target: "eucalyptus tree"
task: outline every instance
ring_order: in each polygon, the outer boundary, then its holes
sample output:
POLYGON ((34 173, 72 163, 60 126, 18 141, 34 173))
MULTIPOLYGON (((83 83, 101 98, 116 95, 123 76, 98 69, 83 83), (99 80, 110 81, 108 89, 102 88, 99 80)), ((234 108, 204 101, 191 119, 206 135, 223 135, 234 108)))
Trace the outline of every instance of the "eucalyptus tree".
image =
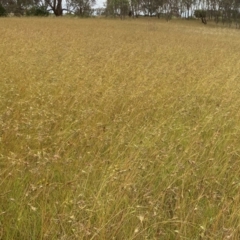
POLYGON ((236 0, 235 2, 234 0, 233 9, 234 9, 233 12, 233 19, 235 23, 236 28, 240 28, 240 0, 236 0))
POLYGON ((115 0, 107 0, 106 3, 106 8, 105 13, 106 11, 106 16, 116 16, 118 13, 118 6, 119 8, 117 1, 115 0))
POLYGON ((126 17, 124 16, 127 16, 130 10, 130 5, 128 0, 119 0, 120 4, 120 18, 122 19, 126 17))
POLYGON ((45 0, 47 7, 48 5, 49 10, 51 10, 54 14, 54 15, 58 17, 63 15, 64 10, 65 11, 69 11, 67 10, 69 9, 63 8, 63 5, 62 0, 45 0))
POLYGON ((7 12, 5 8, 3 7, 1 3, 0 4, 0 17, 4 17, 7 16, 7 12))
POLYGON ((223 24, 228 23, 230 26, 232 22, 232 17, 234 10, 235 0, 223 0, 225 1, 221 1, 220 4, 222 11, 222 22, 223 24))
POLYGON ((183 5, 185 12, 184 10, 185 14, 185 18, 188 18, 188 20, 190 16, 190 12, 192 15, 193 10, 193 7, 195 3, 193 0, 183 0, 182 3, 182 7, 183 5))
POLYGON ((32 0, 0 0, 0 4, 4 7, 7 13, 14 13, 16 15, 23 15, 26 9, 34 5, 36 3, 32 0))
POLYGON ((125 18, 129 13, 130 9, 131 11, 130 2, 127 0, 107 0, 106 5, 106 14, 112 16, 120 16, 121 19, 125 18))
POLYGON ((129 0, 129 5, 131 13, 132 16, 137 17, 140 15, 141 9, 142 0, 129 0))
POLYGON ((180 17, 181 15, 181 9, 180 11, 181 7, 181 1, 179 0, 167 0, 171 2, 170 8, 171 12, 171 16, 180 17))
POLYGON ((214 20, 217 24, 219 21, 220 16, 221 18, 221 11, 220 4, 221 0, 211 0, 210 2, 211 6, 210 4, 210 9, 208 9, 209 20, 210 19, 214 19, 214 20))
POLYGON ((158 8, 158 1, 156 0, 142 0, 141 9, 143 12, 145 16, 151 16, 156 15, 158 8))
POLYGON ((66 3, 68 11, 68 12, 72 12, 79 16, 89 16, 93 14, 93 9, 92 7, 96 4, 96 0, 67 0, 66 3))

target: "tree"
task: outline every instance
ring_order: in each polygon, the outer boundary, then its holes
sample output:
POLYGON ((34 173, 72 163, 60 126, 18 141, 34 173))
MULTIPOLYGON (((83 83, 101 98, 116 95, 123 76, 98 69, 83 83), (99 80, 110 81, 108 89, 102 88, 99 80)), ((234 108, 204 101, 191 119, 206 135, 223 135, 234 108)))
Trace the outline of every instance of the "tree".
POLYGON ((158 2, 155 0, 144 0, 144 4, 142 5, 142 9, 145 13, 145 15, 150 16, 156 15, 156 14, 158 7, 158 2))
POLYGON ((39 6, 35 7, 31 7, 30 9, 27 9, 26 14, 28 16, 48 16, 49 14, 49 12, 48 12, 46 7, 44 6, 37 7, 39 6))
POLYGON ((67 11, 67 9, 63 8, 62 5, 62 0, 46 0, 47 7, 48 5, 51 11, 52 10, 55 15, 56 16, 58 17, 63 15, 63 11, 67 11))
POLYGON ((6 10, 2 5, 1 3, 0 5, 0 17, 8 16, 7 15, 7 11, 6 10))
POLYGON ((91 8, 96 4, 96 0, 67 0, 67 4, 68 8, 70 11, 75 13, 75 15, 80 16, 90 16, 92 15, 94 10, 91 8))
POLYGON ((107 0, 106 3, 106 15, 109 16, 120 16, 122 20, 127 14, 128 16, 130 9, 130 8, 128 0, 107 0))
POLYGON ((0 0, 0 2, 7 12, 8 13, 12 13, 15 15, 20 16, 18 15, 23 15, 27 10, 32 8, 33 7, 38 7, 43 6, 44 3, 40 1, 43 1, 44 0, 0 0))
POLYGON ((206 17, 206 11, 204 10, 195 10, 194 14, 196 18, 200 18, 202 21, 202 23, 207 24, 206 17))

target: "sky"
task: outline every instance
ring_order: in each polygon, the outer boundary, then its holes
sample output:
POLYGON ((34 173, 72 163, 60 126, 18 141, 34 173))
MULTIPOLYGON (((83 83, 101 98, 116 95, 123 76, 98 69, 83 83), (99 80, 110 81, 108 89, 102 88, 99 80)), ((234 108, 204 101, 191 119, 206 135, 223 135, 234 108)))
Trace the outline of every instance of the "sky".
POLYGON ((94 5, 94 8, 101 7, 103 7, 103 2, 104 4, 105 0, 96 0, 96 5, 94 5))
MULTIPOLYGON (((102 8, 103 7, 105 2, 107 1, 105 0, 96 0, 96 4, 92 7, 95 8, 102 8)), ((62 4, 63 2, 63 7, 66 7, 66 1, 64 0, 63 0, 62 4)))
MULTIPOLYGON (((107 1, 105 0, 96 0, 96 4, 92 7, 94 8, 98 8, 103 7, 103 4, 107 1)), ((66 5, 66 1, 64 0, 63 1, 63 6, 65 6, 66 5)))

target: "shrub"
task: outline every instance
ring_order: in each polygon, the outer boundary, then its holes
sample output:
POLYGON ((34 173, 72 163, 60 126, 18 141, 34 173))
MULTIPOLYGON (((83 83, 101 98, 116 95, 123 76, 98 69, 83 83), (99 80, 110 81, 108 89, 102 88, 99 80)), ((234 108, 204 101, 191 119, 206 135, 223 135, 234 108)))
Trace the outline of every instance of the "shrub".
POLYGON ((194 16, 197 18, 206 18, 206 14, 207 15, 205 10, 201 10, 199 9, 194 11, 194 16))
POLYGON ((207 24, 206 18, 207 12, 206 10, 195 10, 194 12, 194 16, 197 18, 201 18, 202 23, 207 24))
POLYGON ((4 17, 7 16, 7 11, 6 10, 2 5, 1 3, 0 5, 0 17, 4 17))
POLYGON ((45 6, 42 6, 38 7, 33 7, 27 10, 26 15, 29 16, 48 16, 49 14, 49 13, 46 8, 45 6))

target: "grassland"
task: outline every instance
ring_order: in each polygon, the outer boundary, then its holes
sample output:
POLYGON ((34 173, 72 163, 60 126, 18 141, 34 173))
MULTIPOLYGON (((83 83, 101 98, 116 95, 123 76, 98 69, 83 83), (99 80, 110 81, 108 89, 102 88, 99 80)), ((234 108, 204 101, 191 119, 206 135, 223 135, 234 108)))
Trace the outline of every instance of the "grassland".
POLYGON ((9 18, 0 20, 0 230, 0 239, 34 240, 113 239, 119 240, 138 239, 240 239, 240 57, 240 31, 202 25, 198 22, 142 20, 66 19, 9 18))

